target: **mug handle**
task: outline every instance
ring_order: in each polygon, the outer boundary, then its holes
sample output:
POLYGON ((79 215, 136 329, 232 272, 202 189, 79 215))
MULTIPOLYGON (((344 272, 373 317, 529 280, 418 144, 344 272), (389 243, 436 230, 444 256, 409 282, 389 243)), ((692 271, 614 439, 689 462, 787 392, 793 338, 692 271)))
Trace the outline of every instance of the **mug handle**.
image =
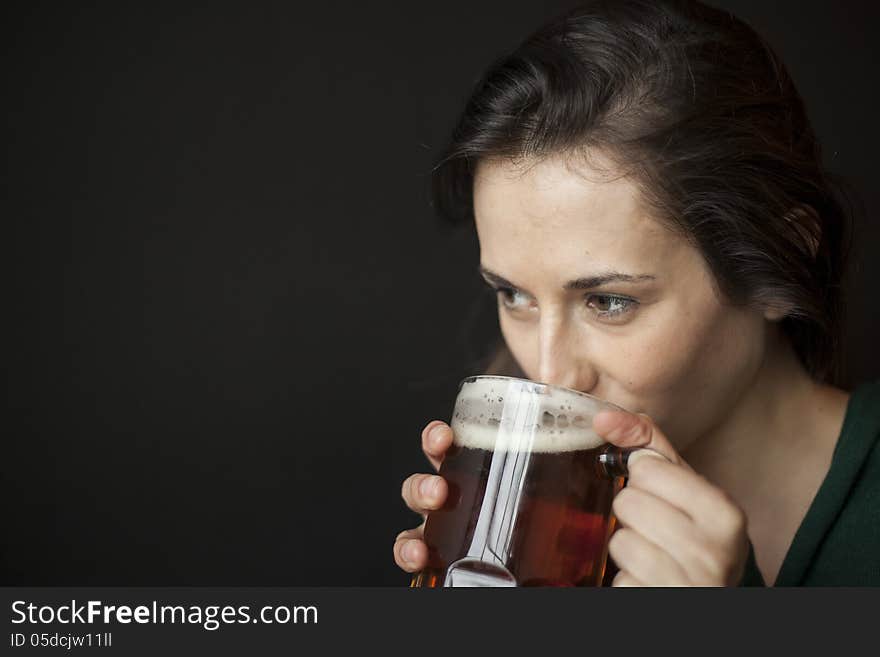
POLYGON ((609 478, 628 477, 628 464, 632 454, 641 453, 669 461, 666 457, 656 451, 641 447, 635 448, 623 448, 610 444, 597 456, 597 467, 601 474, 609 478))

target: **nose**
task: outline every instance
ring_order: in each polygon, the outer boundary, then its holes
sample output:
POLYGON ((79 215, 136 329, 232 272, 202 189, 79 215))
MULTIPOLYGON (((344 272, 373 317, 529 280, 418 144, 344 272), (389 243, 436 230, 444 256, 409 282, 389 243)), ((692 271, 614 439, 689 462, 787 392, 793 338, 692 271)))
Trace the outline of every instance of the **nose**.
POLYGON ((596 385, 596 373, 586 352, 586 345, 581 343, 582 337, 561 317, 544 317, 541 321, 538 333, 539 349, 538 377, 540 382, 561 386, 585 392, 591 391, 596 385))

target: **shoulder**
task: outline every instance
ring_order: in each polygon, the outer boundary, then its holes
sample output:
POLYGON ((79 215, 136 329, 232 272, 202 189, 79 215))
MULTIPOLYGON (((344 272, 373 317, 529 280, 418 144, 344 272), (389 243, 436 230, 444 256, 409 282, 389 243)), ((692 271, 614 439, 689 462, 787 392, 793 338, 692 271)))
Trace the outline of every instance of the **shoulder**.
POLYGON ((880 380, 866 382, 856 386, 849 395, 848 401, 835 455, 858 457, 862 459, 880 455, 876 448, 880 439, 880 380))
POLYGON ((829 473, 824 486, 825 490, 815 501, 816 510, 827 512, 827 522, 820 534, 824 534, 817 557, 805 584, 863 585, 880 586, 880 380, 856 386, 849 397, 845 416, 829 473))
POLYGON ((880 380, 863 383, 855 387, 849 395, 839 437, 834 450, 833 463, 837 471, 848 474, 844 480, 854 486, 866 479, 876 487, 880 487, 880 380))
POLYGON ((849 411, 855 414, 874 418, 876 429, 880 429, 880 379, 868 381, 855 386, 850 397, 849 411))

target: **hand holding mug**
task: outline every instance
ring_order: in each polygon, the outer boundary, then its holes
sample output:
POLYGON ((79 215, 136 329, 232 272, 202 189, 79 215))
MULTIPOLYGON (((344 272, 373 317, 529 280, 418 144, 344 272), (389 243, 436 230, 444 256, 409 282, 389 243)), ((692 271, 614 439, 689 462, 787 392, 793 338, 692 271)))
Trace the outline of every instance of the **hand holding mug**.
POLYGON ((613 582, 613 586, 736 586, 742 578, 748 551, 745 514, 725 492, 695 472, 681 457, 664 434, 647 415, 618 411, 606 411, 596 415, 592 424, 597 433, 610 443, 624 448, 645 447, 666 458, 651 457, 650 452, 640 450, 630 455, 628 466, 629 475, 626 487, 617 494, 612 507, 620 526, 609 541, 609 553, 620 570, 613 582))
MULTIPOLYGON (((465 539, 471 542, 467 564, 493 563, 499 567, 487 580, 471 569, 465 571, 464 585, 510 585, 517 582, 508 570, 511 540, 519 541, 519 553, 538 550, 558 561, 571 560, 571 550, 584 545, 589 558, 563 578, 562 585, 598 585, 602 568, 587 573, 582 566, 598 558, 604 567, 604 552, 595 545, 605 545, 620 569, 613 585, 713 585, 736 584, 741 576, 748 550, 744 515, 725 493, 692 471, 648 416, 632 414, 578 392, 570 391, 610 410, 583 414, 591 423, 591 433, 606 445, 597 458, 607 463, 606 474, 620 483, 596 486, 588 473, 585 482, 594 488, 587 498, 604 493, 617 496, 604 514, 563 513, 568 519, 562 522, 554 504, 545 504, 547 497, 538 498, 537 505, 526 496, 501 506, 541 510, 533 515, 531 534, 553 535, 553 543, 529 541, 513 535, 516 524, 524 524, 509 513, 505 524, 491 520, 494 544, 487 543, 490 526, 483 522, 480 549, 474 550, 477 539, 460 533, 441 550, 452 554, 465 539), (607 540, 615 521, 610 513, 612 509, 622 527, 607 540), (619 493, 623 474, 629 476, 628 488, 619 493), (571 582, 573 572, 580 573, 581 579, 571 582), (547 553, 561 545, 563 552, 547 553)), ((455 499, 449 504, 450 484, 437 475, 415 474, 404 482, 402 495, 408 507, 426 518, 431 511, 453 507, 463 499, 460 486, 453 481, 455 499)), ((430 560, 423 525, 400 533, 394 543, 394 557, 399 566, 409 573, 424 571, 430 560)), ((451 427, 441 421, 431 421, 422 432, 422 448, 435 470, 440 468, 451 446, 453 457, 459 450, 451 427)), ((448 512, 435 514, 434 538, 455 532, 461 521, 450 522, 448 512)), ((520 487, 530 478, 511 470, 490 486, 497 490, 504 477, 519 476, 520 487)), ((449 564, 441 559, 442 569, 433 571, 432 582, 443 582, 442 572, 449 564)), ((476 510, 475 492, 465 490, 465 504, 476 510)), ((524 583, 560 585, 558 573, 555 582, 533 578, 524 583)), ((537 456, 525 449, 526 463, 537 456)), ((424 572, 413 581, 424 585, 424 572)), ((433 560, 437 563, 437 546, 433 547, 433 560)), ((542 456, 529 468, 540 467, 542 456)), ((574 471, 578 482, 585 472, 574 471)), ((473 531, 475 515, 468 523, 473 531)))
MULTIPOLYGON (((410 476, 402 483, 402 497, 408 508, 422 516, 423 522, 416 528, 404 530, 397 535, 393 548, 394 559, 398 566, 408 573, 414 573, 422 570, 427 564, 428 550, 424 541, 424 521, 429 511, 438 509, 446 502, 448 487, 444 479, 437 475, 418 473, 410 476)), ((449 425, 440 420, 433 420, 426 425, 421 434, 422 450, 434 469, 438 471, 445 455, 453 441, 453 432, 449 425)))

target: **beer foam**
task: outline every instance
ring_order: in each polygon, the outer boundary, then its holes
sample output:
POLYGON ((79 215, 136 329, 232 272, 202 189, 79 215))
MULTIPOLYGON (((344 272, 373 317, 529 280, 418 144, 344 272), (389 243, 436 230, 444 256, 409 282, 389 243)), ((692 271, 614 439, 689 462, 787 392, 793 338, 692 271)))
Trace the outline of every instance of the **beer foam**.
POLYGON ((473 377, 462 382, 451 424, 457 445, 485 450, 526 451, 549 453, 567 452, 595 448, 606 442, 592 430, 593 416, 605 408, 617 408, 613 404, 569 390, 524 380, 505 377, 473 377))

